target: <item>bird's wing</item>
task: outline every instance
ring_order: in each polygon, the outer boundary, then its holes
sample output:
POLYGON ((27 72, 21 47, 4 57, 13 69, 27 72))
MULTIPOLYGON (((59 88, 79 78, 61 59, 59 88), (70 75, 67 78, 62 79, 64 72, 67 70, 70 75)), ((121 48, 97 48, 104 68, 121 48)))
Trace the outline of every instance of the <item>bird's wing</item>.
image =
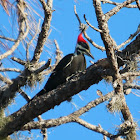
POLYGON ((55 73, 56 72, 60 71, 61 69, 61 71, 70 65, 70 64, 73 59, 73 54, 69 54, 67 55, 63 58, 62 58, 56 67, 53 72, 55 73))

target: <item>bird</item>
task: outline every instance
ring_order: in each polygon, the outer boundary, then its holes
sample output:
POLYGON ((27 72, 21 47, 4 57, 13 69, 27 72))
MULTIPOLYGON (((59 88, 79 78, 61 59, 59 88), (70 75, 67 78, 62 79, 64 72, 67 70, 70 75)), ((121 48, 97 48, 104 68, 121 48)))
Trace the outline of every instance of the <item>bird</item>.
POLYGON ((60 85, 66 82, 69 78, 70 77, 75 74, 86 69, 86 60, 84 55, 86 55, 94 59, 94 58, 90 51, 90 47, 88 43, 83 37, 82 32, 78 35, 78 37, 76 47, 74 53, 69 54, 62 58, 53 71, 45 85, 43 89, 37 94, 34 96, 36 97, 40 96, 52 90, 57 88, 60 85))

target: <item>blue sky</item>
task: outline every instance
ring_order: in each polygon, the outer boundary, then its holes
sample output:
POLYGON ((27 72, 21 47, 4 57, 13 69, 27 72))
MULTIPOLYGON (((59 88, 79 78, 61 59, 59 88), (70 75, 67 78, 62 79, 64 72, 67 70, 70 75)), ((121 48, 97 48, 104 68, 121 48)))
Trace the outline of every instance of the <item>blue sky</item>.
MULTIPOLYGON (((55 9, 52 20, 51 25, 52 30, 49 39, 52 43, 55 38, 58 43, 60 48, 63 52, 64 57, 69 53, 73 53, 75 48, 76 43, 79 32, 79 24, 75 16, 74 11, 74 5, 76 5, 78 15, 85 24, 83 14, 85 14, 90 23, 96 27, 98 27, 94 9, 93 7, 92 0, 87 1, 85 0, 77 0, 77 2, 70 0, 60 0, 56 1, 54 0, 53 9, 55 9)), ((109 26, 110 32, 113 38, 114 38, 118 45, 127 39, 130 35, 136 31, 137 27, 140 22, 140 15, 138 9, 129 9, 125 8, 112 17, 109 21, 109 26)), ((101 90, 105 95, 112 90, 111 84, 109 84, 102 80, 100 83, 92 86, 88 90, 80 92, 80 96, 84 99, 82 101, 78 94, 74 96, 72 102, 77 105, 77 109, 72 103, 65 102, 44 114, 42 115, 43 119, 47 119, 56 118, 69 114, 81 107, 85 106, 89 102, 99 97, 96 93, 97 89, 101 90)), ((48 139, 53 140, 57 139, 60 140, 69 140, 73 139, 74 140, 78 139, 83 140, 99 140, 103 139, 103 136, 94 132, 83 127, 78 124, 73 123, 69 123, 55 128, 48 129, 48 139)), ((115 133, 115 127, 121 123, 121 114, 118 113, 112 114, 107 111, 106 106, 107 102, 106 102, 92 109, 87 113, 81 116, 82 119, 92 124, 96 125, 100 124, 106 130, 112 133, 115 133)), ((135 121, 139 123, 140 116, 139 113, 140 109, 139 98, 133 94, 131 94, 125 98, 131 111, 135 121)), ((90 37, 98 44, 103 46, 103 44, 99 33, 89 28, 88 28, 87 32, 90 37)), ((106 57, 105 51, 104 53, 94 47, 90 43, 91 52, 95 58, 94 62, 98 61, 98 60, 106 57)), ((14 104, 8 109, 11 113, 18 109, 26 103, 24 99, 19 95, 16 98, 16 104, 14 104)), ((31 92, 29 88, 26 89, 26 92, 32 97, 44 86, 45 82, 41 85, 37 85, 37 87, 31 92)), ((54 58, 45 51, 41 57, 41 61, 47 61, 48 58, 54 58)), ((34 132, 33 139, 37 140, 41 140, 42 136, 38 137, 40 134, 38 130, 32 131, 33 134, 34 132)), ((1 25, 5 25, 10 31, 10 27, 7 21, 6 16, 3 16, 3 21, 1 21, 1 25)), ((104 12, 106 12, 114 7, 106 3, 103 7, 104 12)), ((51 49, 54 53, 54 46, 48 44, 49 48, 49 52, 51 49)), ((89 60, 92 60, 88 57, 86 57, 88 66, 90 65, 89 60)), ((28 132, 24 132, 23 135, 32 136, 28 132)), ((4 11, 0 8, 0 13, 5 15, 4 11)), ((13 72, 9 77, 14 77, 16 76, 13 72)), ((139 132, 136 134, 140 135, 139 132)), ((8 33, 6 31, 5 35, 8 33)), ((18 55, 22 58, 20 54, 18 55)), ((48 77, 47 75, 46 81, 48 77)))

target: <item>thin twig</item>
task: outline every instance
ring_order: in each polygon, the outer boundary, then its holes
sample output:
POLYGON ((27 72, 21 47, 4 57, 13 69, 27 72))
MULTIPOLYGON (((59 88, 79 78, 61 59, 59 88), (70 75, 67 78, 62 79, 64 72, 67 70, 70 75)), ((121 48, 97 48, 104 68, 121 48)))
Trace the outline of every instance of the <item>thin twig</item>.
POLYGON ((23 97, 27 102, 29 102, 31 98, 21 89, 18 90, 18 91, 23 97))
POLYGON ((111 10, 105 14, 107 22, 113 15, 117 14, 117 12, 118 12, 123 8, 135 1, 136 0, 127 0, 117 6, 115 7, 111 10))
POLYGON ((84 13, 84 18, 86 22, 90 27, 96 31, 101 33, 103 31, 101 30, 96 28, 92 25, 90 23, 86 18, 85 14, 84 13))
POLYGON ((57 65, 60 60, 61 60, 63 52, 61 51, 58 44, 56 40, 54 40, 54 41, 56 48, 56 53, 55 51, 56 57, 55 56, 56 61, 55 59, 55 65, 57 65))
POLYGON ((41 72, 49 67, 51 62, 51 59, 48 59, 47 63, 40 68, 33 72, 37 74, 41 72))
MULTIPOLYGON (((84 35, 91 44, 98 49, 103 50, 101 51, 105 51, 105 48, 101 46, 98 45, 93 41, 92 40, 87 34, 85 31, 85 27, 84 29, 82 29, 84 35)), ((81 25, 82 25, 81 21, 76 11, 76 5, 74 5, 74 12, 76 16, 78 21, 79 21, 79 26, 82 27, 81 25)))
POLYGON ((0 38, 3 39, 14 42, 16 42, 16 40, 11 38, 5 37, 0 35, 0 38))
POLYGON ((8 71, 12 72, 16 72, 21 73, 22 71, 18 69, 14 68, 0 68, 0 71, 3 72, 8 71))
POLYGON ((76 5, 74 5, 74 12, 79 22, 79 25, 81 25, 81 21, 76 11, 76 5))
MULTIPOLYGON (((103 4, 107 3, 118 6, 119 5, 123 3, 118 3, 113 1, 107 0, 101 0, 101 1, 103 4)), ((130 8, 137 8, 137 5, 133 5, 129 4, 130 5, 126 5, 125 7, 130 8)))
POLYGON ((122 74, 121 75, 123 79, 124 79, 130 76, 140 76, 140 72, 126 72, 122 74))
POLYGON ((140 30, 140 25, 139 23, 137 30, 134 34, 131 34, 129 38, 124 42, 117 47, 116 49, 118 50, 125 45, 130 42, 133 38, 139 34, 140 30))
POLYGON ((29 46, 30 46, 37 35, 39 31, 40 23, 40 19, 39 22, 37 26, 37 28, 34 35, 31 40, 27 43, 26 52, 26 59, 29 60, 29 46))
POLYGON ((20 41, 24 39, 28 34, 29 30, 29 27, 26 15, 22 10, 21 9, 19 5, 17 3, 17 7, 20 8, 18 9, 22 11, 19 12, 21 12, 21 14, 23 17, 21 22, 25 22, 26 26, 26 31, 24 32, 22 32, 21 28, 22 29, 24 24, 20 24, 22 25, 20 28, 18 37, 15 42, 15 43, 11 48, 11 49, 4 53, 5 54, 0 55, 0 60, 1 60, 12 54, 16 49, 20 43, 20 41))
POLYGON ((129 89, 127 88, 136 89, 140 90, 140 86, 135 84, 129 83, 131 84, 124 84, 124 89, 129 89))
POLYGON ((22 65, 25 65, 27 63, 19 58, 13 57, 11 59, 16 62, 22 65))
MULTIPOLYGON (((41 128, 41 132, 43 136, 43 140, 47 140, 48 138, 47 133, 47 129, 45 128, 41 128)), ((44 121, 41 117, 40 115, 37 117, 40 123, 42 123, 44 121)))
POLYGON ((111 138, 114 136, 112 134, 102 128, 101 125, 97 126, 91 124, 86 122, 86 121, 83 120, 77 117, 75 120, 75 122, 76 122, 81 125, 91 130, 102 134, 103 135, 108 136, 106 137, 111 138))
POLYGON ((52 67, 51 65, 49 70, 48 68, 48 70, 43 72, 44 75, 47 75, 52 72, 61 59, 62 57, 62 53, 63 53, 59 48, 59 46, 56 40, 54 40, 54 41, 56 48, 55 55, 56 53, 55 62, 55 63, 52 67))
POLYGON ((87 34, 85 31, 83 33, 85 37, 92 45, 98 49, 102 50, 100 51, 105 51, 105 48, 96 44, 87 34))

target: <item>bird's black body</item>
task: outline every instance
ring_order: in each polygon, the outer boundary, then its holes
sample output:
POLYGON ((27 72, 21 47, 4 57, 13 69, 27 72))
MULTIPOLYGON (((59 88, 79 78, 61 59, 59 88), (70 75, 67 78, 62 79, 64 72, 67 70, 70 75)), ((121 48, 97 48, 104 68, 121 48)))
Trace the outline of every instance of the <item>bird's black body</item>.
POLYGON ((61 60, 53 71, 48 80, 46 84, 42 90, 36 95, 38 96, 43 95, 43 94, 48 92, 56 88, 60 85, 66 82, 67 78, 76 73, 77 72, 82 71, 86 69, 86 62, 85 58, 83 54, 77 55, 71 54, 66 55, 62 60, 61 60))
POLYGON ((82 33, 80 33, 77 40, 77 43, 75 51, 73 54, 69 54, 67 55, 61 60, 53 71, 48 80, 45 86, 44 87, 35 97, 42 95, 56 88, 60 85, 66 82, 69 77, 76 73, 80 71, 82 71, 86 69, 86 61, 84 55, 84 54, 89 56, 94 59, 94 58, 90 52, 90 48, 86 40, 82 37, 82 33))

